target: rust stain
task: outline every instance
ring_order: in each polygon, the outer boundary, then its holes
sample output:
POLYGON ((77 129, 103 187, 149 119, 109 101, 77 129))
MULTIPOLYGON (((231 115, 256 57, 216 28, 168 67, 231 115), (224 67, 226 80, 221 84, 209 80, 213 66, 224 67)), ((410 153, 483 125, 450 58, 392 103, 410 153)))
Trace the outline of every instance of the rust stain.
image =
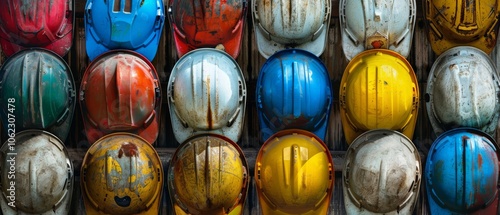
POLYGON ((138 154, 138 150, 137 146, 131 143, 127 142, 125 142, 121 147, 119 151, 118 157, 121 158, 125 153, 125 156, 130 157, 139 155, 138 154))
POLYGON ((211 100, 210 83, 210 78, 207 78, 207 122, 209 130, 212 130, 213 128, 213 123, 211 107, 211 100))
POLYGON ((478 159, 477 157, 478 161, 478 166, 481 170, 482 167, 483 161, 482 155, 480 154, 478 154, 478 159))
POLYGON ((382 47, 383 45, 384 47, 384 42, 380 40, 375 40, 377 41, 374 41, 370 44, 374 47, 373 48, 377 49, 382 47))

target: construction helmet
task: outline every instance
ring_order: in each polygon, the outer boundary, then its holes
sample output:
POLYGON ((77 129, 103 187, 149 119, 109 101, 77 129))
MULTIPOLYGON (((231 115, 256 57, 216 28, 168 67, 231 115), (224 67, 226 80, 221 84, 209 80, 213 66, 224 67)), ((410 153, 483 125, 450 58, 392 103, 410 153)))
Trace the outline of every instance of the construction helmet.
POLYGON ((328 31, 330 19, 331 6, 330 0, 254 0, 252 3, 252 15, 258 50, 263 57, 268 58, 276 52, 288 48, 295 48, 307 50, 317 56, 321 55, 325 49, 328 38, 328 31))
POLYGON ((0 149, 0 188, 2 192, 0 199, 0 207, 4 215, 24 214, 63 215, 68 214, 70 209, 73 189, 73 179, 74 175, 73 166, 63 142, 56 136, 46 131, 40 130, 27 130, 17 133, 6 141, 0 149))
POLYGON ((170 163, 168 174, 168 186, 170 195, 174 208, 175 214, 180 215, 192 214, 197 215, 211 214, 216 215, 239 215, 243 214, 244 205, 247 194, 249 182, 248 169, 248 165, 243 153, 239 146, 231 140, 223 136, 215 134, 202 134, 188 139, 179 146, 174 154, 170 163))
POLYGON ((154 58, 159 46, 159 42, 162 32, 165 18, 163 0, 87 0, 84 13, 85 25, 86 51, 88 56, 91 61, 103 53, 115 49, 127 49, 135 51, 146 57, 151 62, 154 58))
POLYGON ((331 105, 333 99, 331 85, 329 75, 327 69, 320 59, 312 53, 298 49, 289 49, 277 52, 268 59, 260 70, 256 88, 256 96, 258 116, 261 131, 260 136, 262 142, 266 141, 269 137, 280 130, 293 128, 306 130, 312 132, 324 141, 328 125, 331 105))
POLYGON ((161 161, 155 149, 144 139, 137 135, 123 132, 117 132, 103 137, 93 144, 88 150, 82 162, 81 177, 81 187, 85 208, 86 214, 158 214, 163 186, 163 169, 161 161))
POLYGON ((73 0, 39 0, 35 1, 15 0, 2 0, 0 3, 0 42, 2 51, 6 56, 10 56, 23 49, 31 47, 41 47, 52 51, 56 53, 60 56, 66 55, 72 46, 74 15, 73 0))
POLYGON ((397 52, 406 58, 410 52, 415 23, 416 22, 417 6, 415 0, 354 0, 340 0, 339 9, 343 52, 349 61, 355 56, 365 50, 381 48, 393 50, 397 52))
POLYGON ((427 198, 431 214, 497 214, 498 210, 499 150, 497 144, 488 134, 476 129, 463 127, 451 130, 445 132, 436 139, 428 152, 425 170, 425 177, 427 198))
POLYGON ((343 74, 340 85, 340 106, 341 120, 346 140, 349 145, 357 136, 368 130, 377 129, 390 129, 399 131, 406 135, 408 138, 412 139, 416 123, 418 111, 419 94, 418 83, 416 76, 410 64, 404 57, 393 51, 385 49, 370 49, 362 52, 350 61, 343 74))
POLYGON ((451 48, 457 46, 473 46, 480 49, 488 54, 491 52, 496 45, 498 26, 498 20, 500 13, 500 6, 498 0, 459 0, 455 1, 443 0, 425 0, 424 7, 424 14, 427 26, 427 32, 429 41, 434 52, 438 55, 451 48))
POLYGON ((2 131, 5 135, 10 127, 8 125, 13 124, 17 132, 27 129, 37 129, 49 131, 54 134, 64 142, 67 138, 72 122, 76 101, 76 88, 70 67, 66 63, 62 58, 53 52, 42 48, 33 48, 20 51, 10 57, 4 62, 0 68, 0 105, 1 103, 0 114, 2 121, 3 127, 2 131), (15 117, 15 122, 11 121, 15 117))
POLYGON ((334 166, 331 155, 327 147, 320 138, 308 131, 299 129, 286 129, 278 132, 271 136, 262 146, 256 158, 254 174, 259 201, 263 215, 274 214, 278 215, 293 214, 313 215, 322 214, 327 214, 334 186, 334 166))
POLYGON ((161 90, 157 73, 153 65, 143 56, 137 53, 126 50, 113 50, 102 55, 97 58, 88 66, 82 79, 80 90, 80 104, 82 112, 83 121, 87 138, 90 144, 107 134, 118 131, 123 131, 138 134, 152 144, 156 141, 159 131, 161 99, 161 90))
POLYGON ((173 69, 169 79, 167 93, 172 127, 176 139, 180 144, 193 135, 204 133, 214 133, 224 135, 236 143, 240 138, 244 121, 246 98, 246 86, 244 77, 240 68, 236 61, 229 55, 222 51, 210 48, 202 48, 191 51, 178 60, 173 69))
POLYGON ((377 214, 411 214, 414 209, 418 198, 420 186, 420 181, 422 177, 422 170, 420 156, 418 150, 408 137, 402 134, 393 130, 377 129, 365 132, 355 139, 346 152, 345 159, 344 168, 342 173, 343 177, 342 183, 345 208, 347 214, 358 214, 362 215, 377 214))
POLYGON ((468 46, 461 46, 452 48, 446 51, 437 58, 432 67, 427 82, 427 88, 425 96, 428 116, 435 133, 439 136, 443 132, 452 128, 461 127, 470 127, 477 128, 491 135, 495 134, 499 118, 500 106, 500 87, 499 78, 494 64, 490 57, 482 51, 476 48, 468 46))
POLYGON ((230 1, 210 0, 194 0, 190 1, 180 0, 170 0, 169 7, 169 17, 171 24, 173 36, 179 58, 191 50, 199 48, 215 48, 217 45, 222 44, 226 52, 234 58, 237 58, 239 54, 242 40, 247 6, 247 0, 234 0, 230 1))

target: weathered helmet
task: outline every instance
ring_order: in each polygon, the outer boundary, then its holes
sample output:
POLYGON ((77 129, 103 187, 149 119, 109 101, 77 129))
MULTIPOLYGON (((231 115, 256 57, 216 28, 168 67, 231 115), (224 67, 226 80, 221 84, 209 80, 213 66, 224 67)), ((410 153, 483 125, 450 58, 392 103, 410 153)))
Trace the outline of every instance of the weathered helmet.
POLYGON ((419 152, 411 140, 401 133, 391 130, 377 129, 365 132, 355 139, 346 152, 343 173, 343 191, 345 207, 347 214, 411 214, 414 209, 419 195, 420 183, 422 176, 422 167, 419 152))

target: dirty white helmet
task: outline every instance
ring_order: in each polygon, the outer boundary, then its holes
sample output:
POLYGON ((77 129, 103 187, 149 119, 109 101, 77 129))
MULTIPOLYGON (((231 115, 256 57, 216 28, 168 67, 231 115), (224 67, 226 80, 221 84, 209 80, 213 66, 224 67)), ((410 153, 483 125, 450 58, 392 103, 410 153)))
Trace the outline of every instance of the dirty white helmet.
POLYGON ((252 3, 253 14, 252 15, 254 26, 256 40, 259 51, 263 57, 267 58, 276 52, 288 48, 296 48, 306 50, 318 56, 323 53, 327 39, 330 17, 331 8, 329 0, 254 0, 252 3))
POLYGON ((343 192, 346 210, 347 214, 359 214, 363 215, 374 214, 384 214, 388 215, 405 214, 411 214, 416 204, 419 193, 420 181, 422 176, 422 172, 420 156, 416 148, 409 138, 398 132, 391 130, 380 129, 368 131, 357 137, 346 152, 343 173, 343 192))
POLYGON ((176 139, 180 144, 190 137, 202 133, 212 133, 224 135, 236 143, 240 137, 244 120, 246 99, 246 87, 243 74, 237 62, 229 55, 223 51, 210 48, 202 48, 193 50, 179 59, 175 65, 170 76, 167 89, 169 109, 173 131, 176 139))
POLYGON ((0 197, 0 207, 4 215, 19 214, 68 214, 70 208, 73 185, 73 167, 63 142, 56 136, 46 131, 38 130, 26 130, 16 134, 14 139, 8 139, 3 145, 0 150, 0 188, 2 192, 2 197, 0 197), (8 203, 12 200, 10 196, 15 197, 15 207, 11 207, 8 203), (8 143, 15 141, 13 145, 8 143), (10 185, 14 182, 14 186, 10 185))
POLYGON ((340 0, 339 8, 342 42, 342 46, 345 56, 349 60, 364 50, 378 48, 390 49, 397 52, 406 58, 410 52, 416 17, 416 5, 415 0, 340 0))
POLYGON ((428 76, 426 93, 425 97, 428 116, 435 134, 438 136, 445 131, 459 127, 470 127, 479 129, 493 136, 495 133, 499 118, 500 110, 500 86, 498 74, 494 63, 486 53, 477 48, 470 46, 459 46, 450 49, 439 56, 435 61, 428 76))

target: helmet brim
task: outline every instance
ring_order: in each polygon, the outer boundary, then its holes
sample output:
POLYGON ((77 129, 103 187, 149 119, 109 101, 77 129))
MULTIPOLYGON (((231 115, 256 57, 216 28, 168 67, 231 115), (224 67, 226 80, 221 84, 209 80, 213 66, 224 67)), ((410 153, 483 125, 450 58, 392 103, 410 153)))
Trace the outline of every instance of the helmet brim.
MULTIPOLYGON (((52 43, 45 46, 39 48, 42 48, 50 50, 54 52, 61 57, 63 57, 68 53, 72 46, 73 32, 71 31, 65 35, 52 43)), ((35 47, 27 47, 18 45, 7 40, 2 37, 0 37, 0 43, 2 48, 2 52, 8 57, 9 57, 18 52, 25 49, 33 48, 35 47)))

